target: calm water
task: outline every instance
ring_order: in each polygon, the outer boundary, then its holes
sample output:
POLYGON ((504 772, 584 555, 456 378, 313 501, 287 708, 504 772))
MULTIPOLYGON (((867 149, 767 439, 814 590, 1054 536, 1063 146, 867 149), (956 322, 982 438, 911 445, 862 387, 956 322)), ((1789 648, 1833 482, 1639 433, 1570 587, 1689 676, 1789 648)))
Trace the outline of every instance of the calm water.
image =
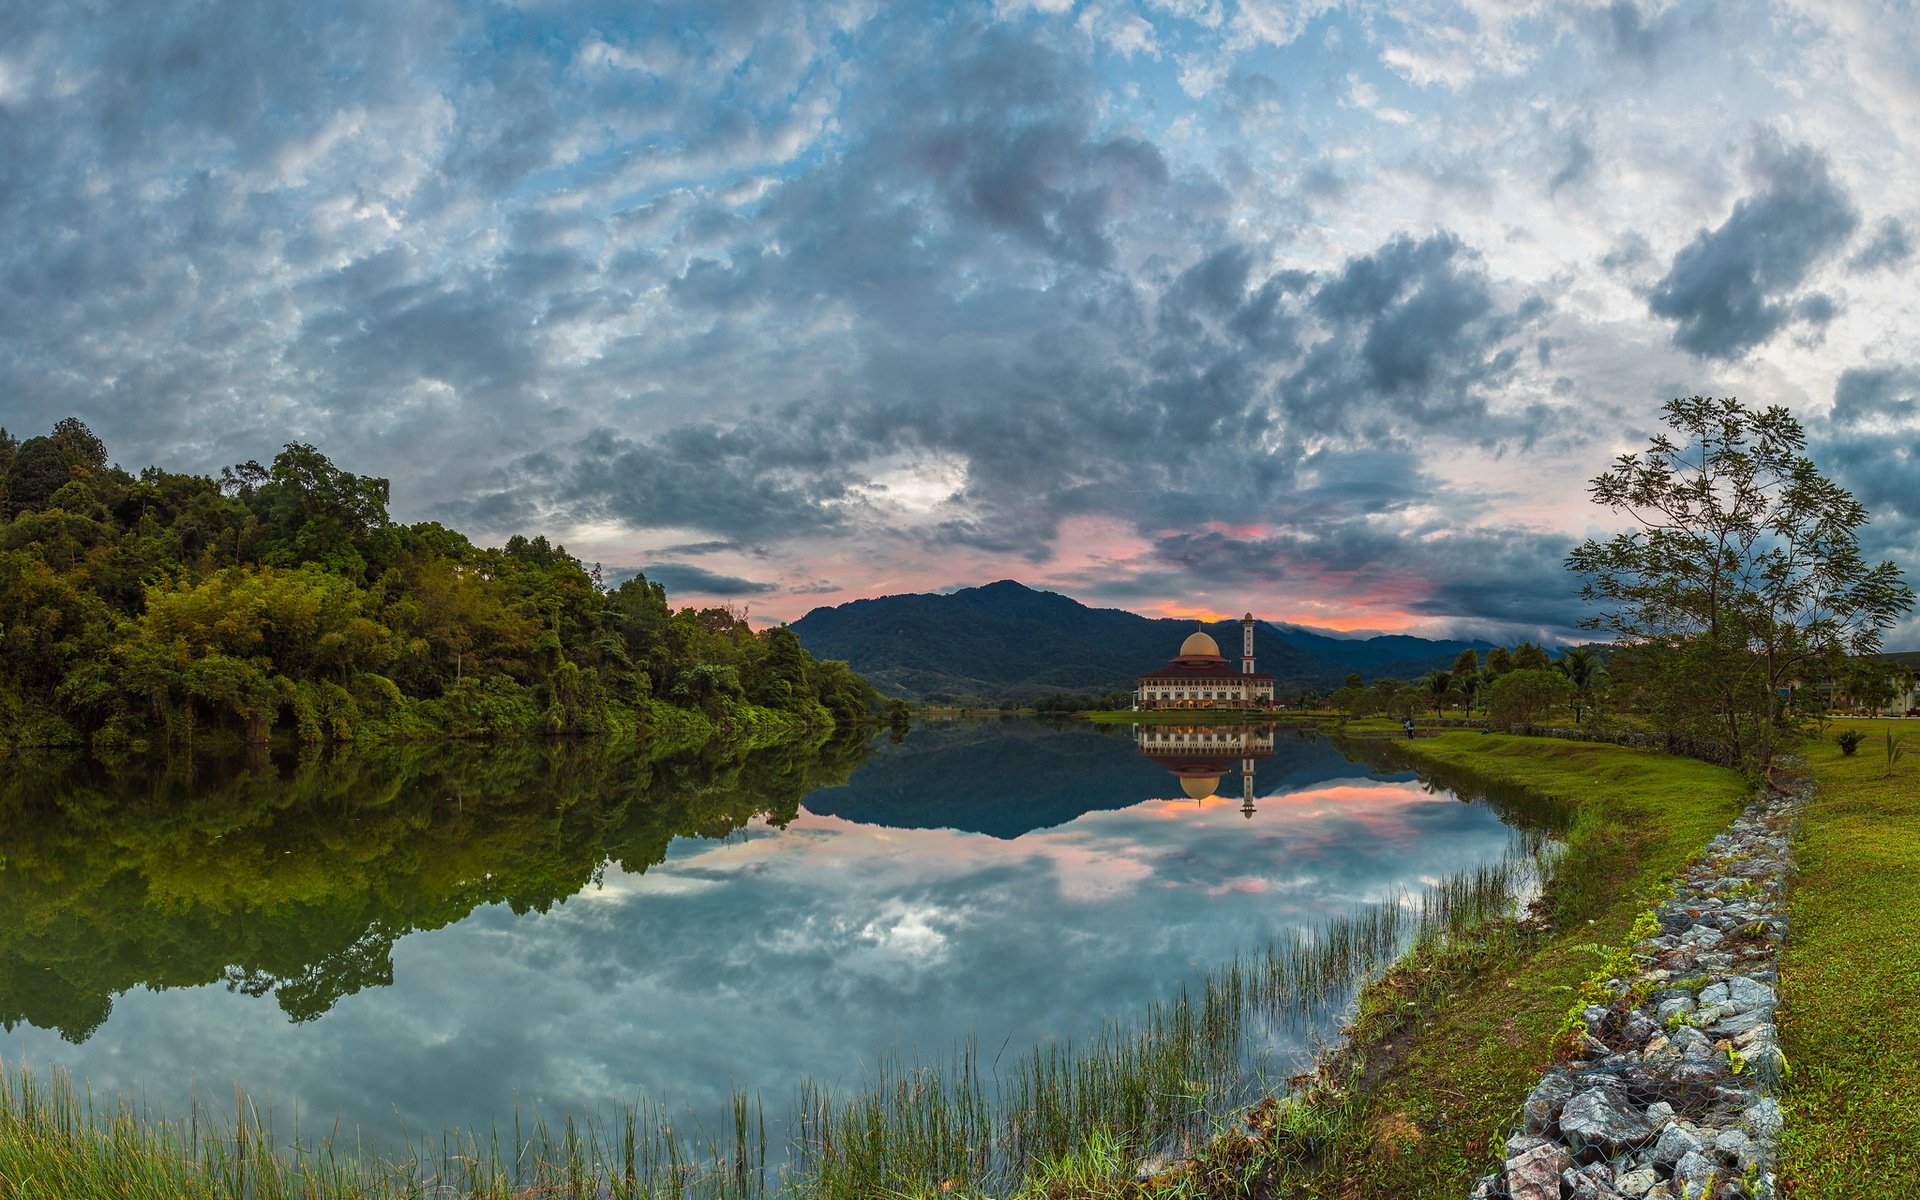
MULTIPOLYGON (((18 760, 0 795, 0 1061, 67 1068, 79 1081, 171 1112, 245 1088, 280 1127, 360 1126, 371 1141, 510 1121, 513 1108, 590 1110, 643 1095, 711 1121, 739 1085, 782 1107, 802 1076, 850 1086, 884 1053, 944 1060, 958 1037, 974 1036, 984 1059, 1046 1039, 1081 1037, 1276 933, 1358 908, 1504 854, 1515 834, 1493 807, 1349 758, 1328 741, 1285 731, 1235 734, 986 721, 918 727, 904 740, 659 763, 586 746, 362 752, 309 761, 122 771, 47 759, 18 760), (1253 766, 1252 816, 1242 791, 1253 766)), ((1272 1074, 1293 1067, 1298 1038, 1273 1046, 1272 1074)))

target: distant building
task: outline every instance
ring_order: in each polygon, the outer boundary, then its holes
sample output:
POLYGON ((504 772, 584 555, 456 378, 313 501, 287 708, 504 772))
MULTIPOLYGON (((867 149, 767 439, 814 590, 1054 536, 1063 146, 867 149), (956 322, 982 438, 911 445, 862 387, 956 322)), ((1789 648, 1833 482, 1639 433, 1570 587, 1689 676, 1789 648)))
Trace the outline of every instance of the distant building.
POLYGON ((1250 710, 1272 708, 1274 697, 1274 678, 1254 670, 1253 639, 1254 620, 1250 613, 1242 619, 1243 651, 1240 668, 1235 670, 1212 637, 1198 629, 1184 640, 1177 655, 1160 669, 1138 677, 1134 697, 1135 710, 1200 709, 1250 710))

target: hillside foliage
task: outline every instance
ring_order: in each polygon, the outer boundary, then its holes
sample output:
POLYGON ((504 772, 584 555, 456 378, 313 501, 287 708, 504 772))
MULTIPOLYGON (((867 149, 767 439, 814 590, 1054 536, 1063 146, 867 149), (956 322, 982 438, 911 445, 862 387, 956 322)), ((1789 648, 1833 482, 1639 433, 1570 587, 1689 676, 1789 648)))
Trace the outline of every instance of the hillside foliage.
POLYGON ((148 467, 135 474, 110 464, 106 447, 82 422, 68 417, 47 434, 22 440, 0 433, 0 745, 188 745, 221 739, 258 743, 278 735, 312 743, 379 737, 416 738, 645 732, 664 724, 678 731, 823 729, 867 719, 882 705, 877 693, 842 662, 816 661, 785 626, 757 632, 729 608, 672 609, 661 586, 638 576, 609 589, 592 569, 542 536, 512 536, 502 548, 481 547, 439 523, 398 524, 388 514, 388 481, 343 471, 312 446, 290 443, 266 466, 248 461, 213 478, 148 467))

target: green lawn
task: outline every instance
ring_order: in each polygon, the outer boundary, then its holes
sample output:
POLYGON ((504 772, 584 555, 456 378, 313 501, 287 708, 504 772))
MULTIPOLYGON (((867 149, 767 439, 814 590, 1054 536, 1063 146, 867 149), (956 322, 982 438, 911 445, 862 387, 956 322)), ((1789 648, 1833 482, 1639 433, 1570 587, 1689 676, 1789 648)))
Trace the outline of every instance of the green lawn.
POLYGON ((1780 1028, 1790 1067, 1782 1179, 1798 1200, 1904 1198, 1920 1194, 1920 721, 1835 721, 1827 736, 1805 748, 1817 785, 1816 797, 1804 816, 1797 853, 1800 875, 1790 895, 1791 924, 1782 973, 1780 1028), (1888 772, 1883 738, 1888 731, 1903 737, 1909 752, 1888 772), (1858 730, 1867 737, 1853 756, 1843 756, 1832 738, 1843 730, 1858 730))

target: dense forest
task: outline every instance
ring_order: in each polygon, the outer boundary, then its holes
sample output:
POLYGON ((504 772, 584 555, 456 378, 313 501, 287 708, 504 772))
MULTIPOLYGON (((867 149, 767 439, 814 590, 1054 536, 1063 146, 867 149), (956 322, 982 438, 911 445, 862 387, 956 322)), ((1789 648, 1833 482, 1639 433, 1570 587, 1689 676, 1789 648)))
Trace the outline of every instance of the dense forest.
POLYGON ((756 632, 729 608, 671 610, 662 588, 640 576, 605 589, 598 574, 546 538, 514 536, 501 548, 483 548, 438 523, 398 524, 388 516, 388 481, 340 470, 313 446, 290 444, 266 467, 252 461, 223 470, 219 479, 146 467, 136 475, 109 463, 107 448, 81 421, 68 417, 46 435, 22 439, 0 433, 0 746, 91 744, 100 748, 266 741, 277 736, 312 743, 346 740, 633 733, 691 743, 721 731, 763 738, 869 720, 885 702, 844 663, 814 660, 785 626, 756 632))

